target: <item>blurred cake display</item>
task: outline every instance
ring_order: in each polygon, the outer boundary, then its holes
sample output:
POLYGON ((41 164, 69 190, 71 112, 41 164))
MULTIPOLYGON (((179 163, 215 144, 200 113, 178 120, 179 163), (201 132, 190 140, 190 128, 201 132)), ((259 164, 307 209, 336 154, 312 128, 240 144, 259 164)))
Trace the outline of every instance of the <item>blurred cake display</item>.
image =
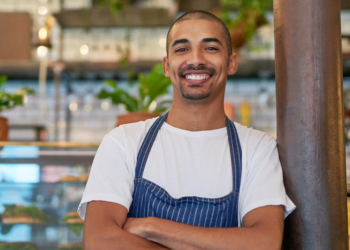
POLYGON ((69 211, 63 220, 65 223, 72 224, 84 224, 84 220, 81 219, 77 211, 71 211, 70 213, 69 211))
POLYGON ((75 176, 71 175, 62 176, 60 179, 61 182, 86 182, 88 180, 89 174, 90 173, 85 173, 87 174, 83 174, 79 176, 75 176))
POLYGON ((10 205, 3 205, 5 206, 5 210, 2 215, 2 223, 5 224, 39 224, 46 223, 49 221, 49 217, 42 211, 35 206, 10 205))
POLYGON ((30 242, 0 242, 0 250, 37 250, 37 248, 35 244, 30 242))
POLYGON ((72 212, 68 212, 66 216, 63 219, 64 222, 68 224, 68 226, 76 235, 80 235, 83 229, 84 222, 80 217, 77 211, 70 211, 72 212))
POLYGON ((83 243, 73 243, 69 244, 60 244, 57 249, 58 250, 83 250, 83 243))

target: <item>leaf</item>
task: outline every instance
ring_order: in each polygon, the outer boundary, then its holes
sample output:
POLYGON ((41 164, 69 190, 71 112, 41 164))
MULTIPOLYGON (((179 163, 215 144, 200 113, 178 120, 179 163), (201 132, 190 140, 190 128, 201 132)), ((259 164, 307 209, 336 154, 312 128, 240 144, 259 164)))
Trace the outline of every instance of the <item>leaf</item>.
POLYGON ((11 109, 17 106, 22 106, 23 104, 23 98, 26 94, 27 95, 35 94, 35 91, 27 87, 25 87, 18 90, 13 93, 12 94, 4 91, 0 91, 0 112, 7 109, 11 109))
POLYGON ((141 98, 142 102, 142 109, 143 111, 147 111, 149 107, 150 104, 158 97, 163 95, 167 93, 168 89, 168 88, 171 84, 171 82, 169 78, 165 77, 163 73, 162 64, 156 64, 148 75, 140 74, 139 75, 138 79, 140 83, 139 88, 139 94, 141 98), (144 102, 146 96, 148 96, 148 100, 145 104, 144 102))
POLYGON ((139 111, 138 107, 138 103, 137 99, 133 97, 126 92, 124 91, 122 95, 121 96, 121 103, 125 104, 126 108, 126 110, 130 112, 134 112, 139 111))
POLYGON ((104 80, 104 83, 113 88, 113 89, 117 89, 118 87, 117 88, 117 83, 113 80, 104 80))
POLYGON ((80 235, 83 229, 84 225, 85 224, 72 223, 74 224, 68 224, 68 227, 78 236, 80 235))
POLYGON ((124 90, 118 87, 116 83, 112 80, 106 80, 105 83, 112 87, 114 91, 110 92, 104 89, 103 88, 97 96, 100 99, 105 99, 110 98, 111 102, 116 105, 120 104, 124 104, 126 108, 126 110, 130 112, 137 111, 138 111, 137 99, 133 97, 128 93, 124 90))
POLYGON ((103 89, 99 92, 97 96, 99 99, 103 99, 110 98, 111 102, 116 105, 120 104, 124 104, 126 110, 130 112, 139 111, 148 112, 150 104, 157 98, 167 93, 168 89, 171 84, 170 79, 164 76, 162 66, 161 64, 156 64, 152 69, 150 73, 146 75, 140 73, 138 76, 138 83, 139 81, 138 92, 139 96, 137 97, 133 96, 123 89, 119 88, 117 84, 112 80, 106 80, 105 82, 108 86, 112 87, 112 91, 107 90, 103 89))
POLYGON ((259 18, 264 17, 264 13, 272 4, 274 0, 248 0, 250 1, 244 0, 220 0, 220 4, 224 8, 219 17, 227 26, 230 29, 243 25, 245 34, 244 34, 246 41, 250 40, 253 36, 257 28, 257 17, 259 18), (238 13, 232 19, 230 16, 230 12, 235 9, 238 13))
POLYGON ((7 77, 5 76, 0 76, 0 87, 7 81, 7 77))
POLYGON ((103 89, 98 93, 97 98, 101 99, 105 99, 110 97, 110 94, 104 89, 103 89))
POLYGON ((11 97, 11 101, 12 101, 14 106, 24 105, 23 104, 23 95, 13 94, 11 97))
POLYGON ((22 90, 28 95, 32 95, 36 93, 34 90, 27 87, 24 87, 22 90))

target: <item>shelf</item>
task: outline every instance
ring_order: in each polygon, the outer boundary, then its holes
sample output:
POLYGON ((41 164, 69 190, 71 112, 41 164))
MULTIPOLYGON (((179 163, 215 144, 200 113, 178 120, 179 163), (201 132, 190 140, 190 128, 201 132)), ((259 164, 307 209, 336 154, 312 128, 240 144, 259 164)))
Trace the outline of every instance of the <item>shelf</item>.
POLYGON ((52 165, 59 162, 60 166, 67 165, 72 165, 76 164, 81 165, 91 165, 94 158, 94 155, 84 156, 78 156, 70 155, 66 157, 65 157, 61 155, 45 155, 43 156, 39 156, 36 158, 0 158, 0 164, 29 164, 48 165, 52 165))
MULTIPOLYGON (((68 73, 73 72, 78 75, 79 78, 86 78, 85 75, 87 72, 90 76, 93 75, 97 78, 105 78, 103 73, 108 73, 107 75, 117 76, 124 71, 120 66, 118 62, 100 62, 78 61, 66 61, 64 63, 66 67, 65 71, 68 73)), ((131 70, 135 71, 135 73, 139 73, 143 72, 148 71, 155 65, 162 62, 160 61, 150 60, 148 61, 144 61, 130 62, 129 64, 131 70)))
POLYGON ((72 165, 85 165, 90 166, 96 153, 98 143, 78 143, 60 142, 56 143, 44 142, 30 142, 26 143, 22 142, 0 142, 0 164, 27 164, 50 165, 54 165, 59 162, 59 166, 72 165))
POLYGON ((100 143, 90 142, 71 142, 67 141, 55 142, 36 142, 38 141, 30 142, 22 142, 4 141, 0 141, 0 147, 7 146, 30 146, 47 147, 51 147, 68 148, 72 148, 79 147, 83 148, 90 147, 97 147, 101 144, 100 143))
POLYGON ((155 27, 170 26, 174 20, 169 14, 168 10, 163 8, 143 8, 136 6, 127 6, 122 10, 114 15, 107 8, 93 7, 89 9, 71 10, 64 10, 59 13, 53 14, 62 28, 94 28, 117 27, 155 27))
MULTIPOLYGON (((118 78, 118 76, 122 76, 124 71, 120 66, 118 62, 100 62, 78 61, 68 61, 64 62, 65 70, 68 76, 74 76, 74 78, 87 79, 91 80, 96 79, 103 79, 118 78)), ((235 75, 229 77, 231 78, 244 77, 261 77, 265 75, 271 77, 275 77, 275 61, 272 59, 240 59, 238 66, 238 70, 235 75)), ((6 75, 10 78, 29 79, 37 78, 39 71, 39 62, 33 61, 26 61, 14 62, 0 61, 0 75, 6 75)), ((139 61, 130 63, 130 68, 137 73, 146 72, 150 70, 154 65, 162 62, 158 61, 139 61)), ((350 53, 348 53, 343 55, 343 76, 350 76, 350 53)), ((52 79, 52 69, 48 68, 48 79, 52 79)))
MULTIPOLYGON (((61 223, 46 223, 40 224, 36 223, 28 224, 22 224, 14 223, 16 224, 11 223, 11 224, 0 223, 0 226, 7 226, 12 227, 14 226, 25 225, 33 227, 41 228, 46 227, 66 227, 72 224, 63 223, 59 222, 61 223)), ((78 224, 80 223, 75 223, 78 224)), ((85 224, 80 224, 83 225, 85 224)))
POLYGON ((80 187, 84 188, 86 186, 86 182, 59 182, 47 183, 43 182, 35 183, 24 183, 6 182, 0 182, 0 190, 9 189, 9 188, 14 189, 30 188, 35 187, 43 188, 48 187, 60 185, 62 188, 73 187, 80 187))
MULTIPOLYGON (((119 62, 100 62, 78 61, 66 61, 62 62, 65 66, 65 70, 68 74, 72 73, 75 77, 80 78, 87 79, 86 74, 90 75, 88 76, 94 75, 94 79, 95 78, 105 79, 105 73, 112 74, 112 76, 117 76, 125 71, 120 67, 119 62)), ((37 79, 39 76, 39 71, 40 63, 37 61, 0 61, 0 75, 5 75, 10 78, 19 79, 37 79)), ((129 67, 137 73, 148 71, 157 63, 161 63, 161 61, 140 61, 136 62, 131 62, 129 67)), ((52 68, 48 67, 48 80, 53 78, 52 68)))

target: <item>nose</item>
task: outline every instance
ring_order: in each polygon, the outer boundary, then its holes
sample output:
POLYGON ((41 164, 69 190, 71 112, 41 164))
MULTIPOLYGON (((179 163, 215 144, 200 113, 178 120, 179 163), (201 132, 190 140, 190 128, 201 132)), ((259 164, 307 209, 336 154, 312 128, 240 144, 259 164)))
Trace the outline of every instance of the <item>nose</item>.
POLYGON ((187 64, 197 66, 206 64, 205 63, 205 59, 203 51, 202 51, 199 49, 192 49, 188 55, 188 57, 187 64))

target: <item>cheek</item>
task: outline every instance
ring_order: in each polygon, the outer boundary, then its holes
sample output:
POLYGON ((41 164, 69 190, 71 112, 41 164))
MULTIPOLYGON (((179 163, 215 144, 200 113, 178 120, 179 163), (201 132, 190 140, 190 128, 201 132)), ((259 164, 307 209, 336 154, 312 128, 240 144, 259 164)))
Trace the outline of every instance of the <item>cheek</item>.
POLYGON ((178 73, 180 68, 180 64, 175 62, 176 61, 172 61, 170 65, 169 64, 170 77, 173 78, 178 78, 178 73))

